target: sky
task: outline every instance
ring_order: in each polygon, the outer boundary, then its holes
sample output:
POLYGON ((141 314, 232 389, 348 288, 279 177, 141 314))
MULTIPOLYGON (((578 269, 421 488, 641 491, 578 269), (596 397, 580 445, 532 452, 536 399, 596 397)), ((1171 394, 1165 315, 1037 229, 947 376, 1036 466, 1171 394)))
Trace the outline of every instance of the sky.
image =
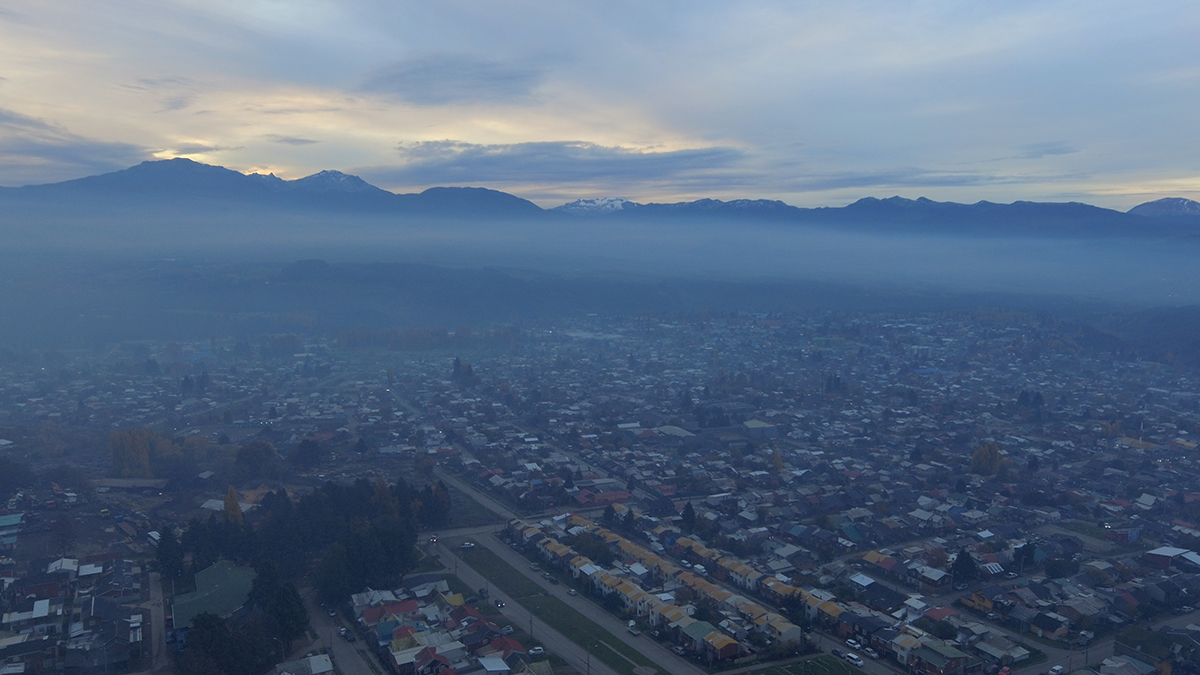
POLYGON ((870 195, 961 201, 1080 201, 1121 209, 1164 196, 1200 197, 1200 3, 1171 1, 841 2, 599 2, 335 0, 0 0, 0 186, 60 181, 125 168, 144 160, 178 157, 291 179, 331 168, 355 174, 385 189, 406 193, 438 185, 472 185, 504 190, 550 207, 579 198, 615 196, 641 201, 671 202, 701 198, 770 198, 801 206, 839 206, 870 195))

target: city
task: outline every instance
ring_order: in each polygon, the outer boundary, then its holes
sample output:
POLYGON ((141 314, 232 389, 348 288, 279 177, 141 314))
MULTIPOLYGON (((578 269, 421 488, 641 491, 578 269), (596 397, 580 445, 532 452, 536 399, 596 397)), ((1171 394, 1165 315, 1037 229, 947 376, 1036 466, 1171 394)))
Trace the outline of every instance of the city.
POLYGON ((479 334, 461 330, 404 350, 379 349, 360 332, 327 339, 285 335, 253 342, 131 343, 98 353, 48 353, 35 360, 10 359, 3 365, 0 422, 12 495, 2 522, 7 550, 3 659, 29 670, 115 668, 153 671, 186 645, 194 618, 207 611, 234 622, 252 608, 254 570, 186 553, 195 583, 167 584, 160 554, 162 536, 187 543, 203 521, 266 526, 279 494, 298 501, 327 490, 323 485, 404 481, 426 502, 443 489, 453 505, 445 514, 414 516, 416 559, 398 585, 331 596, 311 566, 296 579, 311 625, 279 647, 283 670, 398 673, 564 671, 693 673, 845 663, 878 675, 890 671, 935 674, 1092 668, 1105 675, 1191 667, 1200 628, 1190 622, 1200 578, 1200 488, 1194 476, 1199 393, 1193 369, 1142 360, 1119 343, 1060 319, 980 310, 936 315, 695 314, 588 317, 479 334), (134 429, 159 429, 140 458, 134 429))

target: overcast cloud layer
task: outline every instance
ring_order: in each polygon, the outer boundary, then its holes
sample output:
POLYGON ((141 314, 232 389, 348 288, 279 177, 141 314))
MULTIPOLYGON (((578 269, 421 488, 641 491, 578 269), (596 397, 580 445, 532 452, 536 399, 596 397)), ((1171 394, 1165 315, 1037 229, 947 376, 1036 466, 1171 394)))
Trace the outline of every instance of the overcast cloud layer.
POLYGON ((922 196, 959 201, 1076 200, 1122 208, 1165 195, 1200 199, 1200 136, 1195 130, 1200 101, 1200 6, 1194 2, 746 2, 398 2, 394 0, 110 0, 8 0, 0 11, 0 186, 70 179, 126 166, 144 159, 183 156, 244 171, 271 171, 290 179, 328 168, 355 171, 387 190, 413 191, 436 185, 477 185, 503 189, 550 206, 580 197, 621 196, 647 202, 716 197, 776 198, 802 206, 839 205, 864 196, 922 196))

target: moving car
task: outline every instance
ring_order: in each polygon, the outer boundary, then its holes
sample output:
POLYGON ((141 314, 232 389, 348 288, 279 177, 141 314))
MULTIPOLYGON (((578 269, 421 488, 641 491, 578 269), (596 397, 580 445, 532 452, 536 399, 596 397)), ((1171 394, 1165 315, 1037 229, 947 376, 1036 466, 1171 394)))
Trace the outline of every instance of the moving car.
POLYGON ((577 596, 578 594, 576 590, 572 588, 567 590, 568 595, 573 596, 577 596))
POLYGON ((506 606, 504 601, 500 600, 501 599, 496 599, 495 602, 495 606, 498 608, 502 608, 506 606))
POLYGON ((467 541, 460 544, 460 549, 472 549, 476 546, 474 542, 467 541))

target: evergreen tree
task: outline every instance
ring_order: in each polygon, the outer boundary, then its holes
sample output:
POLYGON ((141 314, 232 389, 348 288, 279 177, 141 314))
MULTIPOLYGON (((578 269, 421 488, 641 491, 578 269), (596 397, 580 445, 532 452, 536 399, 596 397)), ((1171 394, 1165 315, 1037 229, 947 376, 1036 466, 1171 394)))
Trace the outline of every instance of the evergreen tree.
POLYGON ((243 524, 243 515, 240 506, 238 494, 233 485, 229 485, 224 500, 224 516, 227 522, 238 525, 243 524))
POLYGON ((692 504, 689 500, 685 505, 682 511, 681 518, 681 528, 685 534, 690 534, 695 531, 696 521, 696 514, 692 504))
POLYGON ((345 547, 340 542, 336 542, 328 548, 317 569, 315 582, 318 590, 324 602, 332 604, 341 601, 349 594, 358 590, 349 585, 348 576, 350 572, 349 563, 345 547))
POLYGON ((974 580, 979 577, 979 570, 977 565, 965 546, 958 551, 956 559, 952 565, 951 570, 955 583, 966 583, 974 580))
POLYGON ((163 577, 169 580, 178 580, 182 577, 184 562, 184 552, 179 542, 170 528, 163 528, 160 534, 160 538, 156 548, 156 558, 159 570, 163 577))
POLYGON ((617 523, 617 516, 614 507, 610 504, 603 510, 602 521, 607 528, 612 529, 616 527, 617 523))

